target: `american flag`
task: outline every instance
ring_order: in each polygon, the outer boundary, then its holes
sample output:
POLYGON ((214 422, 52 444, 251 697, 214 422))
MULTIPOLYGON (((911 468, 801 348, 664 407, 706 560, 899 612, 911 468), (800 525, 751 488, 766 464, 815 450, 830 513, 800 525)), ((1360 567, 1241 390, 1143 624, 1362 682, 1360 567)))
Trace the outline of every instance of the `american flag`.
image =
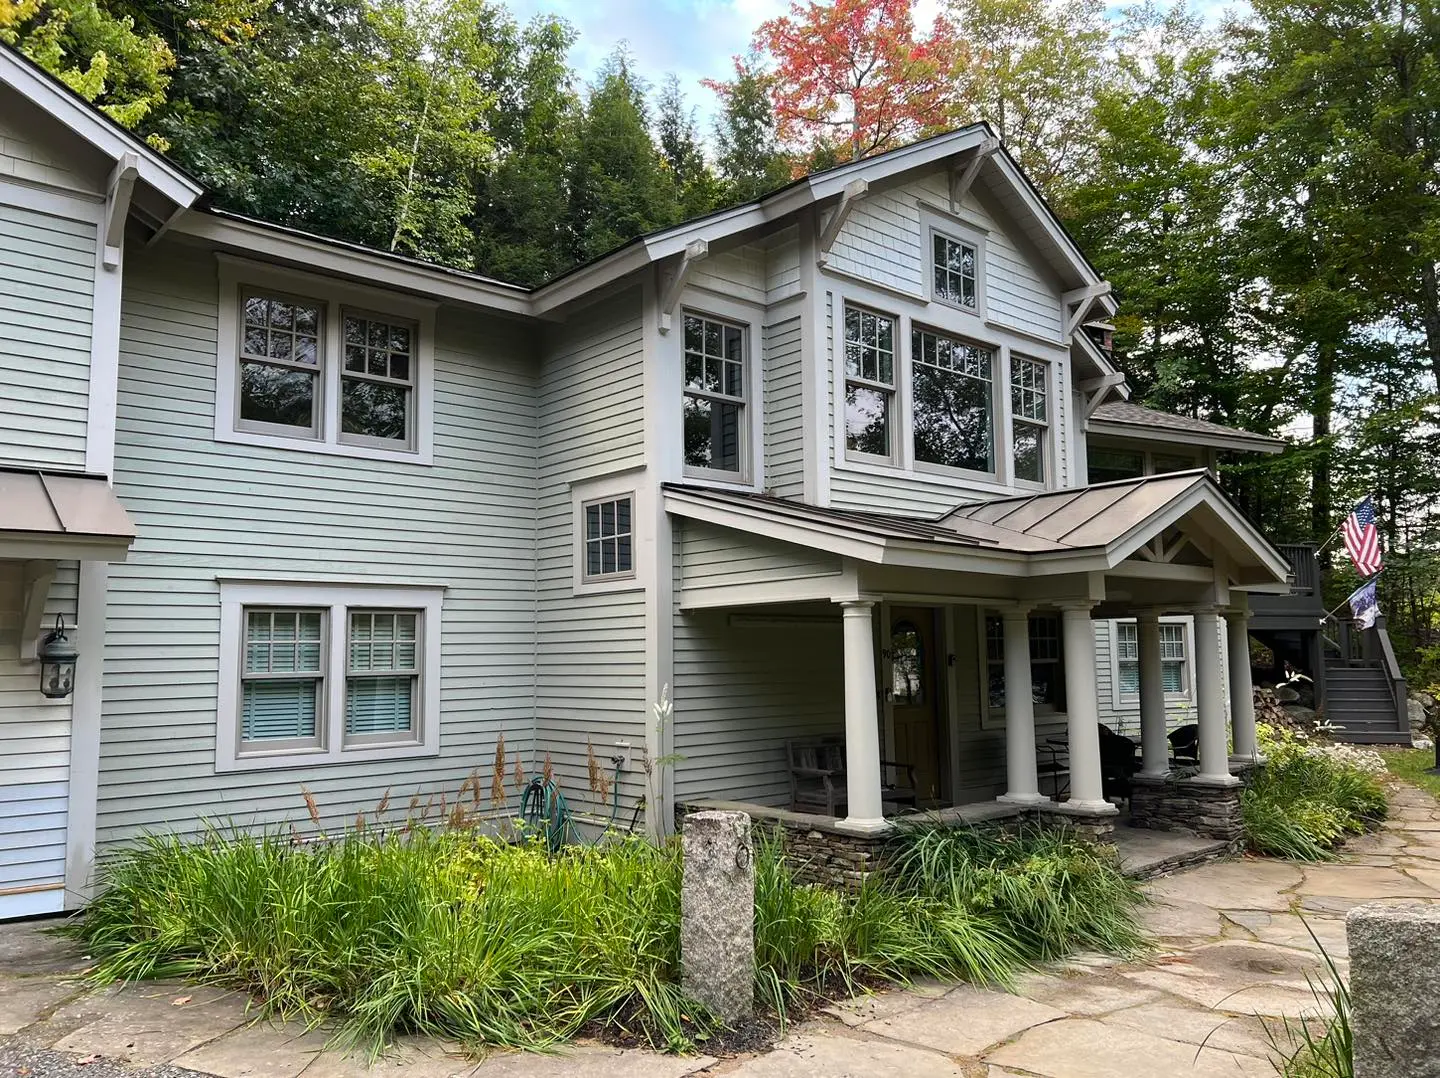
POLYGON ((1341 529, 1345 547, 1361 577, 1368 578, 1379 572, 1383 566, 1373 504, 1368 496, 1356 505, 1343 524, 1341 529))

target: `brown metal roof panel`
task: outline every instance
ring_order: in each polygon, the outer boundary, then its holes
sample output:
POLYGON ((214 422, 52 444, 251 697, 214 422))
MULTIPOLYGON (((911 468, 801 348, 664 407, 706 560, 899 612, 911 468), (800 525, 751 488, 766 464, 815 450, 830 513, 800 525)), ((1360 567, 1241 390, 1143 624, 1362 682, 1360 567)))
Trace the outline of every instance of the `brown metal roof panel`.
POLYGON ((63 532, 63 524, 37 472, 0 471, 0 530, 25 532, 54 533, 63 532))
POLYGON ((1159 477, 1119 492, 1122 496, 1111 501, 1102 512, 1094 514, 1086 520, 1076 521, 1071 529, 1061 537, 1067 545, 1078 547, 1106 546, 1167 505, 1195 485, 1204 482, 1203 473, 1191 472, 1159 477))
POLYGON ((1084 488, 1077 488, 1037 495, 1021 500, 1015 500, 1007 511, 990 517, 994 522, 1005 528, 1030 534, 1049 535, 1039 527, 1057 513, 1065 512, 1078 503, 1084 501, 1089 492, 1084 488))
POLYGON ((10 469, 0 471, 0 530, 61 537, 95 537, 128 543, 136 537, 136 530, 105 477, 10 469))

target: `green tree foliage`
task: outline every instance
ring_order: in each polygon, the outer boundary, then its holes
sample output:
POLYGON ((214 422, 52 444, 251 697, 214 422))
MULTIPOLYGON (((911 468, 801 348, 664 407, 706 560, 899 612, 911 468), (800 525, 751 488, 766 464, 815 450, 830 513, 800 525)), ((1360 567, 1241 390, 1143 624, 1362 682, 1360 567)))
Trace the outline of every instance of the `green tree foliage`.
POLYGON ((722 109, 715 123, 716 167, 723 190, 723 201, 731 204, 749 201, 782 186, 791 179, 792 164, 780 148, 769 93, 769 85, 758 54, 735 58, 735 78, 727 83, 710 81, 705 84, 720 95, 722 109))
POLYGON ((673 185, 680 219, 703 215, 715 208, 722 196, 721 184, 705 160, 695 122, 694 110, 686 101, 677 76, 670 74, 665 77, 656 104, 656 133, 660 151, 673 185))

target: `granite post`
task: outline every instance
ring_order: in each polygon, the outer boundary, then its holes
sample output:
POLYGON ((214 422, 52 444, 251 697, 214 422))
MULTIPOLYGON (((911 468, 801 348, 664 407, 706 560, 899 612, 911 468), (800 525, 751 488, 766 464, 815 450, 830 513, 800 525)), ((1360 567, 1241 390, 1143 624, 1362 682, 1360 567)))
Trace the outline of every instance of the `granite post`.
POLYGON ((1350 962, 1350 980, 1354 1078, 1437 1078, 1440 1074, 1440 925, 1440 906, 1416 902, 1393 905, 1371 903, 1352 908, 1346 920, 1350 962))
POLYGON ((750 817, 744 812, 702 811, 684 816, 682 836, 683 865, 681 943, 682 985, 684 992, 726 1022, 736 1022, 752 1015, 754 984, 754 861, 750 817))

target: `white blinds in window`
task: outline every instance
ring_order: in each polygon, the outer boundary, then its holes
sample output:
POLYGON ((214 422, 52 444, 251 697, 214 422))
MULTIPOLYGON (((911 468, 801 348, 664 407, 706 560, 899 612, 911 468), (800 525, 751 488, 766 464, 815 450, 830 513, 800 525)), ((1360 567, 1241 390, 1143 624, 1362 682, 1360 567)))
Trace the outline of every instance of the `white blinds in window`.
POLYGON ((320 689, 323 677, 323 611, 311 610, 250 609, 246 611, 245 657, 241 698, 241 741, 309 739, 317 735, 320 689))
MULTIPOLYGON (((1180 624, 1161 624, 1162 685, 1166 694, 1184 692, 1184 672, 1185 650, 1184 626, 1180 624)), ((1139 691, 1138 637, 1136 623, 1117 623, 1117 650, 1121 693, 1125 695, 1137 695, 1139 691)))
POLYGON ((360 735, 405 732, 414 727, 416 689, 418 680, 418 613, 389 611, 351 611, 346 694, 346 735, 360 735))

